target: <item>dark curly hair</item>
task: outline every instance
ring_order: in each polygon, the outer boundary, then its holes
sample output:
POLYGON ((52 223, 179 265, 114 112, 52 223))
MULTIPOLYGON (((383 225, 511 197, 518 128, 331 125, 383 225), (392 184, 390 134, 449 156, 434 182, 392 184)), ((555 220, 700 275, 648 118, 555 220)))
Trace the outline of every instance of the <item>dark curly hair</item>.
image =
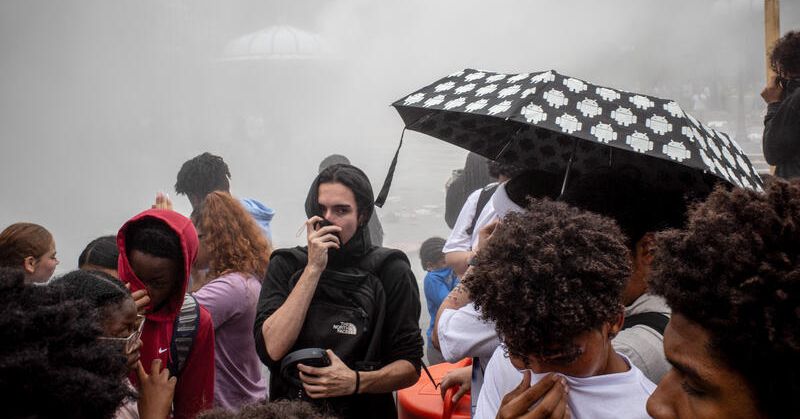
POLYGON ((179 171, 175 187, 176 193, 188 195, 196 195, 200 197, 204 197, 211 192, 216 191, 222 191, 229 192, 230 187, 229 180, 231 176, 228 166, 221 157, 205 152, 185 162, 179 171))
POLYGON ((82 252, 79 257, 78 262, 79 269, 85 265, 92 265, 116 271, 118 262, 119 252, 117 245, 115 236, 111 235, 107 236, 102 236, 91 241, 82 252))
POLYGON ((264 403, 257 403, 244 406, 240 411, 236 413, 221 409, 204 412, 197 419, 336 419, 336 417, 319 411, 315 406, 308 402, 297 400, 277 400, 264 403))
POLYGON ((743 189, 726 190, 720 187, 713 192, 707 201, 691 209, 687 229, 664 232, 658 235, 650 282, 652 292, 665 297, 672 310, 704 328, 710 336, 712 354, 746 379, 756 398, 760 409, 771 417, 784 417, 781 412, 799 412, 800 406, 797 396, 800 390, 800 181, 789 182, 777 179, 769 179, 764 193, 743 189))
POLYGON ((91 303, 94 308, 101 309, 110 306, 118 305, 127 299, 132 298, 130 292, 121 281, 107 274, 97 271, 93 271, 75 270, 52 280, 48 286, 56 287, 60 288, 67 298, 76 299, 83 299, 91 303))
POLYGON ((128 258, 133 250, 137 250, 158 257, 170 259, 174 261, 180 266, 184 266, 183 261, 183 249, 178 235, 164 221, 151 217, 147 217, 130 224, 125 232, 125 245, 128 258))
POLYGON ((785 77, 789 74, 793 74, 797 77, 800 77, 800 31, 789 31, 776 42, 770 54, 770 65, 773 71, 781 77, 785 77))
POLYGON ((110 418, 126 398, 133 396, 125 382, 127 372, 126 359, 117 347, 98 340, 101 332, 94 316, 85 314, 92 311, 89 302, 66 298, 58 287, 25 285, 23 271, 15 269, 0 269, 0 342, 0 392, 3 396, 3 418, 110 418))
POLYGON ((572 340, 581 333, 601 327, 621 313, 621 293, 630 273, 629 253, 620 230, 613 220, 544 198, 544 200, 531 200, 525 213, 511 213, 503 219, 484 248, 477 254, 477 264, 463 282, 470 291, 476 307, 482 311, 484 318, 493 321, 510 354, 524 358, 530 355, 545 356, 572 346, 572 340))

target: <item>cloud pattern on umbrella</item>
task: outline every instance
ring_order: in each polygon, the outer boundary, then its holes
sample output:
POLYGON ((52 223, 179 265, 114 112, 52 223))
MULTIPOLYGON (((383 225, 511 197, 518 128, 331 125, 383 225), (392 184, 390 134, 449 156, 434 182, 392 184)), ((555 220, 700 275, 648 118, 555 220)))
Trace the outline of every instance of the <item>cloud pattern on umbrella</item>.
POLYGON ((508 151, 519 152, 520 163, 535 167, 547 165, 539 160, 548 156, 566 158, 574 147, 573 136, 607 147, 582 146, 583 151, 595 155, 584 159, 602 160, 608 155, 596 150, 612 148, 642 154, 696 169, 741 187, 761 189, 762 181, 740 146, 726 134, 703 125, 673 101, 590 84, 580 79, 564 76, 552 70, 535 73, 505 74, 467 69, 444 78, 395 102, 408 128, 432 135, 490 157, 508 151), (542 138, 556 140, 548 143, 534 144, 542 138), (510 138, 516 138, 519 143, 509 147, 510 138), (506 147, 499 151, 495 145, 506 143, 506 147), (537 147, 535 154, 522 152, 537 147), (505 121, 514 121, 525 126, 509 124, 505 121), (475 118, 472 114, 493 118, 475 118), (487 138, 475 138, 477 133, 487 138))

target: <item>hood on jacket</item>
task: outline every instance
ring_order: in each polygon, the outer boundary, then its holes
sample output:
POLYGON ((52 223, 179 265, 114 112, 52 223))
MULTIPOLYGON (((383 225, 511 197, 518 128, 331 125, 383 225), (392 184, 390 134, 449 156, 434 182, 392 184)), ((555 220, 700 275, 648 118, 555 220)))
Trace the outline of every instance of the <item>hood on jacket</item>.
MULTIPOLYGON (((147 314, 147 319, 157 321, 172 321, 181 308, 189 280, 192 265, 196 257, 199 243, 196 231, 191 221, 179 213, 170 210, 150 209, 140 213, 126 222, 119 231, 117 237, 117 244, 119 248, 119 255, 118 268, 120 279, 124 282, 130 284, 131 292, 147 288, 145 284, 137 277, 130 265, 128 258, 126 243, 127 230, 133 225, 147 219, 155 219, 160 221, 170 228, 178 237, 181 245, 183 261, 182 281, 165 306, 157 312, 147 314)), ((152 306, 147 309, 152 310, 152 306)))
POLYGON ((254 199, 247 198, 239 200, 246 210, 250 214, 265 233, 267 238, 271 241, 271 229, 270 225, 275 213, 274 209, 268 207, 262 203, 254 199))

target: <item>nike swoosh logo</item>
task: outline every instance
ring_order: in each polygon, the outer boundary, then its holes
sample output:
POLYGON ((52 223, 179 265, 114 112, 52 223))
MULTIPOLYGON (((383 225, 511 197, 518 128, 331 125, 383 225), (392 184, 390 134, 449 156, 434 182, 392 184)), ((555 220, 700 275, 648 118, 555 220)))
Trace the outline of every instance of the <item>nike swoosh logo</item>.
POLYGON ((158 351, 159 354, 161 354, 165 353, 168 349, 169 348, 165 348, 161 349, 161 347, 158 351))

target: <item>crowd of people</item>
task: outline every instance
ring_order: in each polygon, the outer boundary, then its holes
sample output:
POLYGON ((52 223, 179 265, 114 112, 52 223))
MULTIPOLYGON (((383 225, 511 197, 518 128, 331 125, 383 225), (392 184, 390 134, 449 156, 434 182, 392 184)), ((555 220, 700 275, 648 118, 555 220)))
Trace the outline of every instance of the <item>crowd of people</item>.
POLYGON ((765 122, 765 148, 771 147, 768 159, 780 158, 778 176, 766 176, 763 191, 718 184, 711 190, 679 190, 645 181, 633 165, 593 170, 567 180, 557 174, 492 162, 470 154, 463 178, 449 182, 447 221, 452 229, 449 238, 431 237, 420 244, 419 257, 425 273, 422 297, 406 253, 382 246, 383 232, 376 214, 372 185, 365 173, 340 154, 327 157, 322 163, 305 200, 305 246, 273 250, 270 225, 276 212, 259 201, 231 196, 229 168, 221 157, 206 152, 187 161, 178 171, 175 191, 187 197, 193 209, 189 217, 174 211, 167 195, 158 194, 152 207, 133 216, 112 236, 97 237, 81 253, 75 270, 53 278, 58 263, 55 239, 45 227, 26 222, 14 223, 0 232, 0 388, 5 418, 389 418, 399 416, 393 393, 419 382, 424 365, 473 358, 469 366, 451 369, 441 380, 442 395, 451 388, 456 402, 469 392, 474 418, 800 418, 800 303, 800 180, 792 179, 796 162, 782 146, 796 147, 800 116, 792 87, 800 73, 800 33, 790 32, 778 42, 772 62, 781 80, 764 89, 769 108, 765 122), (419 325, 423 297, 432 322, 424 334, 419 325))

